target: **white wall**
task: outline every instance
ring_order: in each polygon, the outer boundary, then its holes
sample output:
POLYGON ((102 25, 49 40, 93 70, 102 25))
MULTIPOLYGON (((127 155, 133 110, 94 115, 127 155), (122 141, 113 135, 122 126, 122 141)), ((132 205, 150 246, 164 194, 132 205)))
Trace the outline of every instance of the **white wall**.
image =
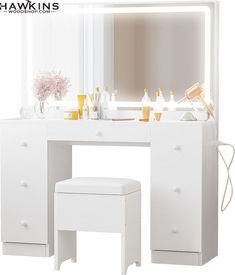
MULTIPOLYGON (((126 152, 125 148, 109 148, 77 147, 74 154, 74 175, 85 175, 91 171, 97 175, 127 176, 141 180, 143 192, 143 263, 141 268, 130 267, 128 274, 166 275, 170 274, 179 275, 206 275, 223 274, 230 275, 235 274, 234 258, 235 230, 235 200, 225 214, 220 214, 219 239, 219 257, 202 267, 193 267, 162 265, 150 265, 149 238, 149 218, 148 214, 149 204, 148 197, 149 191, 148 187, 149 181, 149 150, 145 148, 129 148, 126 152)), ((13 117, 18 116, 20 105, 20 41, 19 17, 1 13, 0 19, 0 118, 13 117)), ((234 33, 235 19, 234 13, 235 5, 235 0, 221 0, 221 34, 220 77, 220 138, 224 141, 235 143, 235 132, 234 128, 235 108, 234 66, 235 62, 235 37, 234 33)), ((120 245, 119 238, 115 235, 79 233, 78 246, 78 264, 65 263, 60 274, 81 274, 86 275, 101 274, 114 275, 119 274, 119 259, 120 245)), ((53 258, 39 258, 0 256, 0 273, 5 275, 16 274, 55 274, 53 270, 53 258)), ((224 184, 224 168, 221 166, 220 198, 224 184)), ((233 179, 235 175, 233 165, 232 173, 233 179)))

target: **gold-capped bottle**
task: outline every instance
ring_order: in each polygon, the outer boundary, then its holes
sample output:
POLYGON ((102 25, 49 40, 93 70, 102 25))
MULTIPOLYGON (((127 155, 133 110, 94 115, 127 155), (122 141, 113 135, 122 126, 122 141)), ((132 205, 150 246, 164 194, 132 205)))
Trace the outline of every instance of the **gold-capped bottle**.
POLYGON ((156 91, 156 100, 154 106, 154 116, 156 121, 160 121, 162 116, 163 110, 163 104, 161 94, 159 90, 157 93, 156 91))
POLYGON ((150 117, 150 113, 151 107, 150 108, 151 102, 151 100, 148 94, 148 90, 146 87, 144 90, 144 95, 141 102, 142 102, 142 119, 148 121, 150 117))

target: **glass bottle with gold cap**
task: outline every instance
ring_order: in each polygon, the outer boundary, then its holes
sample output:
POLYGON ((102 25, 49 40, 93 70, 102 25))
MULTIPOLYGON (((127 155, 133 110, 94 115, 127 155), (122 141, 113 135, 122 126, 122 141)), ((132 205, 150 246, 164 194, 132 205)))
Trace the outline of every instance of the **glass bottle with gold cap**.
POLYGON ((163 110, 163 103, 161 95, 159 91, 157 92, 156 93, 156 100, 154 106, 154 116, 156 121, 160 121, 162 116, 163 110))
POLYGON ((159 94, 159 99, 163 104, 165 101, 165 97, 164 97, 162 88, 159 88, 158 92, 159 94))
POLYGON ((142 99, 142 119, 148 121, 150 116, 150 111, 151 107, 150 106, 151 104, 151 100, 148 94, 148 90, 146 87, 144 90, 144 95, 142 99))

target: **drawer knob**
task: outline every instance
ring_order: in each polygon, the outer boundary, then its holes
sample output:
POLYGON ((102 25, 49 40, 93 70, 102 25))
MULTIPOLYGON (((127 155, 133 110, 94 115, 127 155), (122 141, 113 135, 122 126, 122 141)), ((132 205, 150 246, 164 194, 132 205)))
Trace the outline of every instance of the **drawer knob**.
POLYGON ((179 145, 173 145, 172 148, 174 151, 180 151, 181 150, 181 146, 179 145))
POLYGON ((21 220, 20 223, 21 226, 23 227, 27 227, 28 225, 28 224, 25 220, 21 220))
POLYGON ((26 141, 22 141, 20 144, 21 147, 26 147, 24 148, 28 147, 28 143, 26 141))
POLYGON ((176 228, 173 228, 172 231, 173 234, 178 234, 179 232, 180 231, 176 228))
POLYGON ((101 131, 97 131, 96 133, 96 137, 97 136, 101 137, 103 135, 101 131))
POLYGON ((178 194, 182 191, 181 190, 179 187, 174 186, 172 189, 174 190, 172 191, 178 194))
POLYGON ((20 186, 22 187, 26 187, 24 188, 28 187, 28 183, 25 181, 21 181, 20 186))

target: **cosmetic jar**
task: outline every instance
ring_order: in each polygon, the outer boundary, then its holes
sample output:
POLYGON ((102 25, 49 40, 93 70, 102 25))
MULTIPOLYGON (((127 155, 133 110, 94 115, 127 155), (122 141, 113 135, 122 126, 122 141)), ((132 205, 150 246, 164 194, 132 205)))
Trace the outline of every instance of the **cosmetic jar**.
POLYGON ((64 112, 64 120, 78 120, 78 110, 76 109, 65 109, 64 112))

